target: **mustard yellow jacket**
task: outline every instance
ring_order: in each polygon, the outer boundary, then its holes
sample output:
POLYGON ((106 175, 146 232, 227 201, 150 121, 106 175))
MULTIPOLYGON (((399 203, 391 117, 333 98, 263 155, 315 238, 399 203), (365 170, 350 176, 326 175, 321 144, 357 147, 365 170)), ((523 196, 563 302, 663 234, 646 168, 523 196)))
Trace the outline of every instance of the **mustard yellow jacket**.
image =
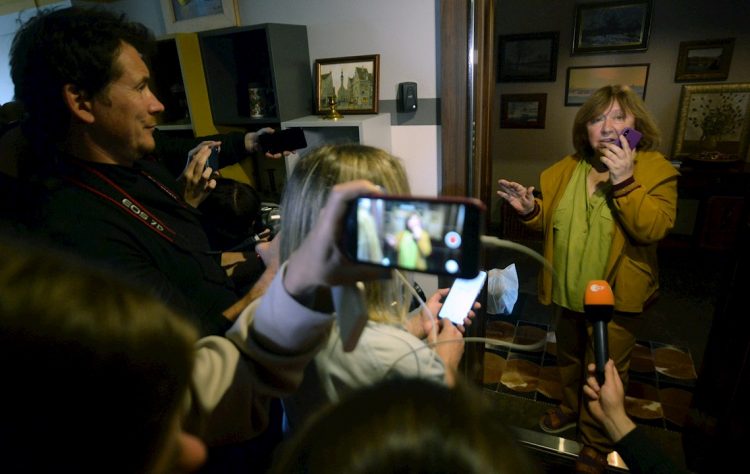
MULTIPOLYGON (((605 274, 615 296, 615 309, 624 312, 642 312, 645 303, 656 297, 658 286, 657 244, 674 226, 677 198, 677 177, 679 173, 659 152, 638 152, 635 158, 633 177, 613 187, 607 199, 615 224, 612 244, 605 274)), ((552 217, 580 158, 569 155, 542 172, 540 177, 541 199, 538 197, 534 213, 523 221, 532 229, 544 231, 543 253, 546 259, 552 263, 553 241, 552 217)), ((540 302, 549 305, 552 300, 552 273, 544 269, 540 272, 538 293, 540 302)))

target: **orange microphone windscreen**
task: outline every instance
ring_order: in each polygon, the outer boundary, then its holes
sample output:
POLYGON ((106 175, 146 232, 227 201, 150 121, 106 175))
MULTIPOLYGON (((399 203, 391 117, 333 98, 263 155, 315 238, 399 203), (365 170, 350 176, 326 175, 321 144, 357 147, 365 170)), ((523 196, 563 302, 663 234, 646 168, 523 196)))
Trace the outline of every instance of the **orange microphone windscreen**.
POLYGON ((614 306, 614 295, 608 282, 604 280, 592 280, 587 283, 584 298, 584 305, 614 306))

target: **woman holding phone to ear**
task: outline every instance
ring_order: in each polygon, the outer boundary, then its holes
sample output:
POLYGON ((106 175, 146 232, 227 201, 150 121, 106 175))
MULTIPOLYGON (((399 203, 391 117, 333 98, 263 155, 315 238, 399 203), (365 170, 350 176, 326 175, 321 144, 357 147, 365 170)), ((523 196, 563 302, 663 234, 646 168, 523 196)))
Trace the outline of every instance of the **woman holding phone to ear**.
POLYGON ((544 268, 540 273, 538 289, 540 302, 554 305, 556 316, 557 357, 563 388, 563 399, 560 405, 547 412, 540 421, 541 428, 547 432, 560 433, 577 425, 583 446, 576 467, 577 472, 603 472, 607 464, 606 457, 613 446, 600 426, 581 402, 581 387, 585 380, 587 364, 593 361, 591 329, 583 314, 584 291, 589 280, 603 279, 609 282, 615 295, 614 315, 608 326, 610 356, 614 359, 623 383, 627 385, 630 357, 642 319, 642 310, 657 297, 658 289, 657 243, 673 228, 676 212, 678 171, 656 150, 661 133, 640 97, 627 86, 610 85, 598 89, 580 108, 574 120, 572 134, 575 151, 540 173, 541 197, 534 197, 534 188, 503 179, 499 180, 498 194, 514 208, 527 227, 544 232, 543 253, 555 270, 557 278, 544 268), (636 129, 643 136, 635 149, 622 134, 626 128, 636 129))

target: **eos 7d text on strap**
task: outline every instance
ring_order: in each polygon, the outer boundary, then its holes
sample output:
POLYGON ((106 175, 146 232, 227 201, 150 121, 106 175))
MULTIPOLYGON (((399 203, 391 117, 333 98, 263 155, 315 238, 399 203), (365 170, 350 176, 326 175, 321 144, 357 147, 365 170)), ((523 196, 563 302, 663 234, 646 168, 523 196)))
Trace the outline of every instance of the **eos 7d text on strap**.
MULTIPOLYGON (((88 183, 86 183, 68 175, 65 175, 65 179, 77 186, 94 194, 111 203, 171 243, 177 244, 176 239, 177 235, 175 231, 168 227, 165 223, 160 220, 143 205, 110 179, 100 172, 80 162, 73 162, 78 166, 85 170, 100 181, 100 188, 88 183)), ((168 194, 176 199, 173 192, 168 194)), ((159 186, 163 191, 165 186, 159 186)), ((153 182, 154 179, 147 175, 153 182)))

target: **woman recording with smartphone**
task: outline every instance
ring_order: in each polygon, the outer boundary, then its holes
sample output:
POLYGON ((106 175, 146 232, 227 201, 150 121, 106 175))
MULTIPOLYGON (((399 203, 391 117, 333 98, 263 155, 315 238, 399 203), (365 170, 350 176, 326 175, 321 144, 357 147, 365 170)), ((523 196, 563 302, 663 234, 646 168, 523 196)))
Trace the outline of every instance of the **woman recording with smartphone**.
MULTIPOLYGON (((345 352, 342 342, 341 328, 335 324, 325 345, 307 368, 300 389, 283 402, 290 428, 295 429, 312 413, 356 388, 366 386, 386 378, 397 376, 421 377, 451 385, 463 353, 462 326, 434 319, 441 306, 440 300, 447 294, 447 289, 440 289, 426 301, 432 316, 409 312, 412 297, 407 284, 385 271, 383 280, 364 283, 364 305, 368 319, 356 346, 351 352, 345 352), (426 346, 432 342, 440 343, 433 348, 426 346)), ((324 146, 310 152, 300 159, 285 187, 281 205, 281 213, 295 218, 282 219, 280 260, 284 261, 300 244, 312 228, 331 188, 336 184, 348 181, 365 179, 395 195, 408 196, 410 192, 405 170, 400 160, 380 149, 358 144, 324 146)), ((330 293, 322 293, 316 297, 330 301, 330 293)), ((353 285, 359 276, 353 274, 347 284, 353 285)), ((470 313, 462 322, 468 325, 470 313)))
POLYGON ((588 363, 593 362, 591 326, 584 317, 584 292, 588 281, 599 279, 607 280, 615 293, 614 315, 608 326, 609 350, 624 384, 627 384, 630 357, 642 319, 642 310, 656 298, 658 289, 657 243, 673 228, 676 212, 678 171, 656 150, 660 137, 659 130, 640 97, 627 86, 611 85, 596 90, 576 114, 572 131, 574 152, 540 173, 541 197, 534 197, 534 186, 526 187, 516 182, 500 179, 498 194, 509 203, 528 227, 544 232, 543 253, 556 272, 556 279, 546 268, 541 271, 538 285, 539 299, 543 304, 554 304, 556 316, 557 360, 563 388, 563 399, 560 405, 547 412, 540 421, 541 429, 551 433, 560 433, 577 425, 583 446, 576 467, 576 472, 602 472, 607 464, 606 455, 613 450, 611 442, 581 400, 581 390, 588 363), (638 144, 624 133, 642 137, 638 144), (632 128, 639 132, 624 132, 632 128))

